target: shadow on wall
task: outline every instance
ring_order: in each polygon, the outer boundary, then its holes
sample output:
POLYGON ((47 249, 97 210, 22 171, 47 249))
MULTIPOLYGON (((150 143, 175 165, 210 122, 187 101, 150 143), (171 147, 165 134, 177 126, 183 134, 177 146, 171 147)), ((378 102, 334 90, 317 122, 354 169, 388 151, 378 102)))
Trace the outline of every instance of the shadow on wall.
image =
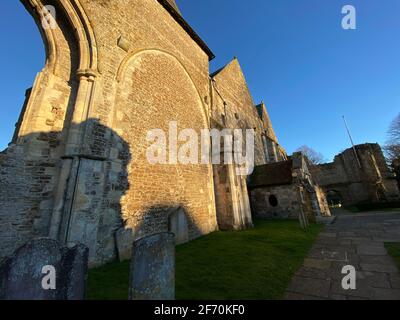
POLYGON ((190 217, 184 204, 172 205, 166 205, 158 204, 147 208, 141 219, 139 220, 134 228, 125 222, 123 226, 118 230, 116 231, 115 236, 118 258, 120 261, 129 260, 132 254, 132 248, 133 242, 150 235, 157 234, 163 232, 169 232, 175 234, 175 241, 176 245, 183 244, 198 237, 202 234, 201 231, 190 217))
POLYGON ((0 256, 10 255, 15 249, 32 239, 38 237, 49 237, 57 240, 64 244, 82 243, 88 247, 90 266, 99 265, 119 258, 123 260, 130 257, 133 241, 145 236, 161 232, 169 231, 175 234, 177 245, 201 235, 200 231, 190 217, 187 207, 184 203, 172 204, 155 204, 143 199, 124 199, 125 210, 129 210, 129 201, 141 201, 145 210, 140 219, 136 221, 133 230, 131 222, 125 221, 122 216, 122 200, 130 186, 128 175, 128 167, 133 158, 129 145, 113 130, 99 123, 98 119, 90 119, 78 125, 73 125, 68 129, 68 137, 63 131, 36 132, 19 138, 4 151, 0 153, 0 256), (81 142, 77 137, 84 137, 81 142))

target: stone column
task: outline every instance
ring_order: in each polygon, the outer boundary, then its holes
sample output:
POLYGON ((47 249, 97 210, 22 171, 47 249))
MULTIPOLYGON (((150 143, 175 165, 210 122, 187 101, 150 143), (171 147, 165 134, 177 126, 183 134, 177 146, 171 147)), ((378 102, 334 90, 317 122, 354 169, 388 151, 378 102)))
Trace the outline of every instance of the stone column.
POLYGON ((65 155, 62 161, 62 166, 57 188, 51 220, 51 226, 49 232, 49 237, 65 243, 67 240, 65 236, 69 231, 62 230, 69 227, 61 225, 69 220, 69 216, 73 205, 73 193, 75 189, 77 169, 79 165, 84 137, 86 122, 88 120, 90 108, 93 102, 93 95, 97 73, 92 70, 78 70, 77 75, 79 79, 79 86, 69 130, 65 150, 65 155))

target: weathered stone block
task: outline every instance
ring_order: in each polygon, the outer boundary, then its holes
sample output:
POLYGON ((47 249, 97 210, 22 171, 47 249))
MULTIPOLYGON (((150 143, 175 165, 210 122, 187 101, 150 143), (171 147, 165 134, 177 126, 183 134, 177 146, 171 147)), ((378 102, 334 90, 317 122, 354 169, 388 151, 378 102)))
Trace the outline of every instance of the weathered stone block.
POLYGON ((169 216, 169 231, 175 235, 175 242, 177 245, 185 243, 189 241, 189 231, 187 219, 185 212, 182 208, 173 211, 169 216))
POLYGON ((173 300, 175 297, 175 241, 173 233, 160 233, 139 240, 134 243, 132 257, 130 276, 130 281, 129 298, 132 300, 173 300))
POLYGON ((132 253, 132 249, 134 241, 134 231, 131 229, 127 229, 125 227, 118 229, 115 236, 116 238, 116 242, 118 253, 118 257, 120 261, 125 261, 131 259, 132 253))
POLYGON ((0 299, 7 300, 81 300, 85 298, 88 256, 88 249, 82 245, 78 245, 72 248, 61 247, 56 240, 42 238, 33 240, 21 247, 9 258, 4 259, 0 266, 0 299), (44 278, 50 275, 47 266, 53 267, 55 271, 55 287, 51 289, 45 289, 43 285, 44 278))

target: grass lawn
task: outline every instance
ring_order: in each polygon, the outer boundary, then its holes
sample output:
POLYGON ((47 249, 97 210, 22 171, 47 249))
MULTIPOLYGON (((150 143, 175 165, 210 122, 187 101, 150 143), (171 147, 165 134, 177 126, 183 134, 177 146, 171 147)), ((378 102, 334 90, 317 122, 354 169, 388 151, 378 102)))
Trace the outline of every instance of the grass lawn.
MULTIPOLYGON (((176 268, 176 296, 178 300, 195 299, 193 300, 206 299, 212 300, 223 299, 282 299, 285 291, 294 273, 298 270, 323 226, 317 225, 312 225, 307 232, 301 230, 298 221, 286 220, 280 221, 256 220, 254 229, 238 232, 216 232, 186 244, 177 247, 176 268)), ((128 296, 129 268, 129 262, 110 264, 90 271, 88 281, 88 299, 111 299, 126 300, 128 296)))
POLYGON ((390 255, 392 256, 395 262, 399 269, 400 271, 400 243, 385 243, 385 246, 389 254, 390 255))

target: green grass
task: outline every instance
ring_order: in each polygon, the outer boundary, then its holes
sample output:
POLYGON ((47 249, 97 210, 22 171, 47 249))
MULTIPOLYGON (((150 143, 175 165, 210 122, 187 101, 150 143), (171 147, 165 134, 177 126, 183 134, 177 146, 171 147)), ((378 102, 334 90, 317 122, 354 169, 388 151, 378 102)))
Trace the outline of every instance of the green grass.
MULTIPOLYGON (((286 220, 282 221, 257 220, 254 229, 238 232, 217 232, 186 244, 177 247, 176 270, 176 294, 178 300, 195 299, 193 300, 206 299, 214 300, 221 299, 278 299, 283 298, 284 293, 293 275, 300 267, 322 227, 318 225, 311 225, 310 229, 306 232, 300 229, 298 222, 286 220)), ((94 270, 90 270, 88 282, 88 299, 127 299, 128 295, 129 267, 129 262, 110 264, 94 270)))
POLYGON ((385 246, 389 254, 390 255, 392 256, 396 264, 400 271, 400 243, 385 243, 385 246))

